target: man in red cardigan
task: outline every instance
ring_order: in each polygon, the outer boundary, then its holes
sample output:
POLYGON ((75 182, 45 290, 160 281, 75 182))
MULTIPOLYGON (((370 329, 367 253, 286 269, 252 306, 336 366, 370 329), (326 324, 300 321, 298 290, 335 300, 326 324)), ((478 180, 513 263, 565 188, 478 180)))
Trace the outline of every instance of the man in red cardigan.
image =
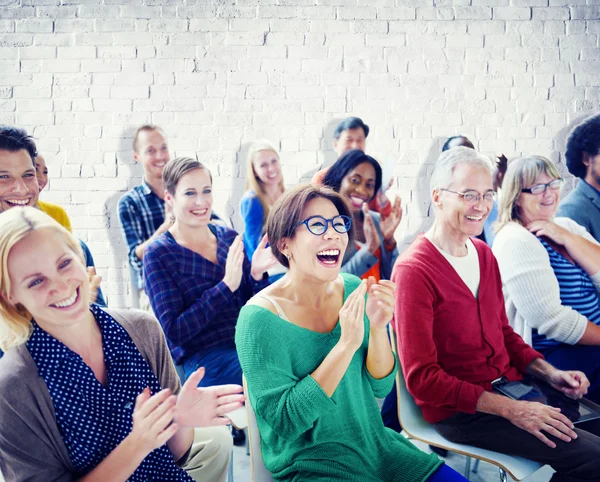
POLYGON ((422 410, 424 418, 449 440, 525 457, 552 466, 556 471, 552 481, 600 480, 600 437, 600 423, 589 422, 577 428, 557 409, 534 402, 515 401, 492 392, 492 381, 500 377, 513 381, 528 373, 544 380, 573 398, 582 398, 590 384, 583 372, 558 370, 548 363, 512 330, 506 316, 499 269, 490 247, 473 237, 480 234, 495 198, 492 182, 492 163, 468 147, 459 147, 442 153, 432 174, 430 190, 436 215, 433 227, 415 241, 397 260, 391 279, 397 284, 395 314, 393 325, 398 338, 399 354, 408 389, 422 410))

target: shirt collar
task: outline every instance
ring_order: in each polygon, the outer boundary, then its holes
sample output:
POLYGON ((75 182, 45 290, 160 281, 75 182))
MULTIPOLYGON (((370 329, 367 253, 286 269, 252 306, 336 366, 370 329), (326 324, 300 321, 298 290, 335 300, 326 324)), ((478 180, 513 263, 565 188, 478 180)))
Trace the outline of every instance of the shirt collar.
POLYGON ((600 191, 583 179, 580 180, 585 183, 592 191, 593 192, 599 197, 600 197, 600 191))
POLYGON ((142 192, 146 195, 153 194, 154 194, 151 188, 144 178, 142 178, 141 187, 142 192))

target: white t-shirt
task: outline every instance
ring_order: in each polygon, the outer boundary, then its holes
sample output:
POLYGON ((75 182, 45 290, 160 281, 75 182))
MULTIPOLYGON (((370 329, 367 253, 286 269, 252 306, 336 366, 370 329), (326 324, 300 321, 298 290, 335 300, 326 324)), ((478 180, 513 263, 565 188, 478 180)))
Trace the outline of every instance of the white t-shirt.
POLYGON ((445 257, 455 270, 463 281, 477 299, 480 282, 480 269, 478 253, 471 239, 468 239, 466 244, 467 248, 467 255, 459 257, 454 256, 444 251, 431 242, 441 254, 445 257))

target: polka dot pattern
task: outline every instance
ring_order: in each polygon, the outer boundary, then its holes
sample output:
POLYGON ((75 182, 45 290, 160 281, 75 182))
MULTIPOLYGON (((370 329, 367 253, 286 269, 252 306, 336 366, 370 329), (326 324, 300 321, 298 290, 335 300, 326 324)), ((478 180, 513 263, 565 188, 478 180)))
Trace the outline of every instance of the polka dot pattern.
MULTIPOLYGON (((158 380, 124 328, 98 306, 92 305, 91 310, 102 333, 104 356, 108 377, 108 388, 100 383, 89 366, 84 363, 81 357, 35 324, 32 335, 26 344, 41 376, 47 385, 53 404, 58 425, 77 476, 86 474, 99 464, 132 430, 132 416, 137 395, 148 386, 153 395, 161 390, 158 380)), ((167 446, 163 445, 149 454, 128 480, 133 482, 142 481, 194 481, 189 475, 175 464, 173 457, 167 446)))

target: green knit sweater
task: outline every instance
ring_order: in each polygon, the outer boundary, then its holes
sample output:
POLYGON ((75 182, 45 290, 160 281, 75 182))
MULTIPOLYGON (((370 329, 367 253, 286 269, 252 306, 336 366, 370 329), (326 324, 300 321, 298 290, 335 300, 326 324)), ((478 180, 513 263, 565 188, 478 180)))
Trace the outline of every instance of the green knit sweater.
MULTIPOLYGON (((342 380, 330 399, 310 374, 316 369, 339 340, 341 332, 339 322, 331 333, 319 333, 297 326, 258 306, 248 304, 240 312, 235 337, 240 363, 248 383, 250 401, 255 409, 265 466, 277 480, 292 481, 304 480, 401 481, 424 481, 442 464, 436 456, 425 454, 399 434, 384 427, 375 397, 383 398, 391 391, 397 367, 387 377, 378 380, 371 377, 366 368, 369 331, 369 322, 365 315, 365 336, 362 346, 355 354, 342 380)), ((345 289, 344 299, 359 285, 360 279, 352 275, 342 273, 345 289)))

